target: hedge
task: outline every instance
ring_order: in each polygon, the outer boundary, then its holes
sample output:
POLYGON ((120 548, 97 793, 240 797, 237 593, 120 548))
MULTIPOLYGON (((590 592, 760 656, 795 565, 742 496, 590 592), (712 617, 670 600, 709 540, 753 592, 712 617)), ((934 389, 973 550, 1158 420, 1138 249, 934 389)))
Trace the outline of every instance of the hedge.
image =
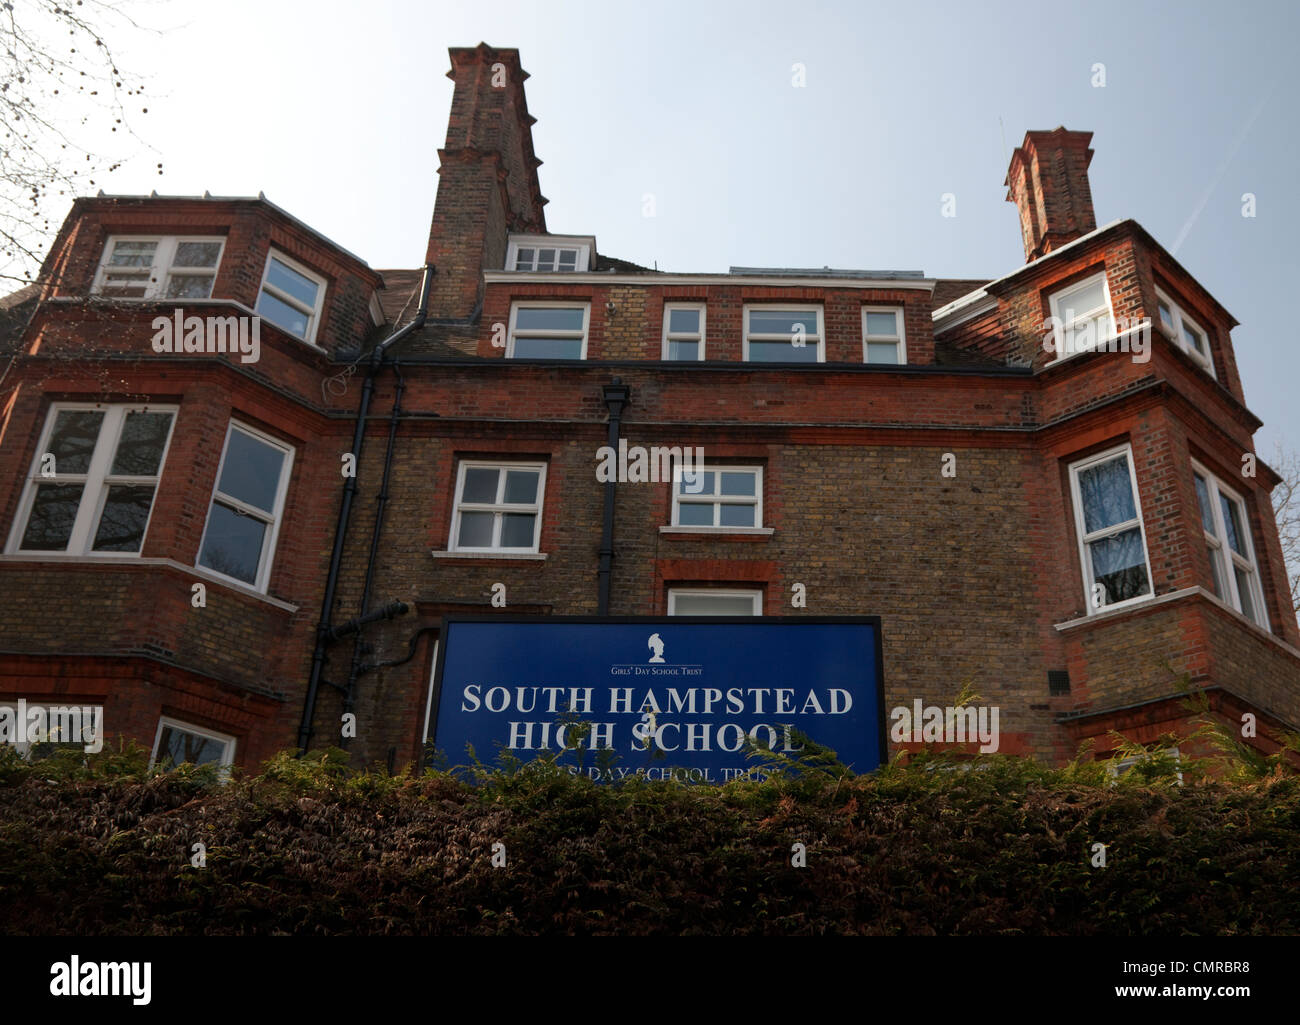
POLYGON ((986 756, 964 763, 929 754, 857 777, 828 757, 791 765, 766 754, 767 782, 739 781, 717 786, 638 780, 601 784, 567 770, 565 758, 465 772, 388 773, 353 769, 339 750, 276 757, 254 775, 221 780, 208 768, 147 772, 147 752, 125 746, 88 759, 63 755, 31 763, 0 749, 0 933, 15 935, 352 934, 466 935, 893 934, 1294 934, 1300 931, 1300 783, 1280 759, 1183 764, 1181 785, 1166 751, 1158 750, 1118 780, 1086 756, 1056 770, 1027 759, 986 756))

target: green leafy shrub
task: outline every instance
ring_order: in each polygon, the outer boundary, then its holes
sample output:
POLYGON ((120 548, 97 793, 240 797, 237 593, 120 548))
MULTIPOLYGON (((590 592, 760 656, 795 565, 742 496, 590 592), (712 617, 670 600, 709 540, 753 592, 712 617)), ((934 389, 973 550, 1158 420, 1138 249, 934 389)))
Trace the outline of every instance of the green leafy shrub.
POLYGON ((0 932, 8 934, 770 934, 1255 934, 1300 932, 1300 890, 1292 882, 1300 854, 1300 781, 1277 760, 1256 765, 1227 748, 1210 759, 1230 772, 1216 779, 1187 757, 1172 772, 1166 741, 1140 751, 1145 760, 1117 779, 1085 751, 1062 769, 995 754, 964 760, 929 751, 858 777, 807 738, 798 757, 757 747, 748 752, 769 779, 702 786, 628 776, 621 784, 597 783, 573 769, 611 758, 598 752, 556 752, 529 764, 507 757, 488 767, 471 754, 469 780, 446 769, 394 774, 353 769, 342 750, 276 756, 257 775, 235 775, 227 782, 193 767, 151 774, 140 752, 125 747, 93 758, 23 762, 0 748, 0 932), (1090 852, 1105 843, 1108 865, 1094 869, 1090 852), (195 843, 206 846, 206 868, 190 865, 195 843), (795 843, 806 845, 806 868, 790 863, 795 843), (504 845, 505 867, 492 867, 497 844, 504 845))

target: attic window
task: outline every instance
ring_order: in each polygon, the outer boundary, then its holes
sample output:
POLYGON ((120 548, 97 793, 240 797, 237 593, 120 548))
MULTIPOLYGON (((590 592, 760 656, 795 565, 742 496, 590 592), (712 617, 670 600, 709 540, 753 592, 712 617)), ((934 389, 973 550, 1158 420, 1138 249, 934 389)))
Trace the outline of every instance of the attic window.
POLYGON ((1166 334, 1209 373, 1214 376, 1213 362, 1211 358, 1207 333, 1186 315, 1187 314, 1162 291, 1157 288, 1157 307, 1160 324, 1166 334))
POLYGON ((1100 346, 1112 339, 1115 334, 1106 274, 1103 272, 1053 294, 1050 298, 1055 344, 1056 359, 1062 359, 1100 346))
POLYGON ((107 240, 93 290, 94 294, 119 298, 205 299, 210 297, 224 245, 223 237, 115 236, 107 240))
POLYGON ((277 251, 272 250, 268 258, 256 308, 258 315, 309 344, 314 344, 326 286, 325 280, 277 251))
POLYGON ((531 272, 583 272, 588 270, 590 249, 590 244, 575 242, 570 237, 526 236, 512 236, 508 246, 506 265, 508 270, 531 272))

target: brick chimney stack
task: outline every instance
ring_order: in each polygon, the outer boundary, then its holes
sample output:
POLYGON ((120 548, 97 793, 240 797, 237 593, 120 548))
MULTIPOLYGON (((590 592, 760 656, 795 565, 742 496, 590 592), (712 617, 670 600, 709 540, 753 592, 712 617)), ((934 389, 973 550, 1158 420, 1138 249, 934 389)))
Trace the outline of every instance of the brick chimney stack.
POLYGON ((536 167, 543 163, 534 156, 531 129, 536 120, 528 114, 523 84, 529 75, 521 68, 518 49, 494 49, 481 42, 476 48, 449 48, 452 67, 448 74, 455 85, 444 148, 439 150, 439 180, 426 258, 437 266, 430 302, 431 317, 469 317, 482 297, 482 271, 504 268, 508 232, 544 232, 546 227, 536 167))
POLYGON ((1013 152, 1005 185, 1009 188, 1007 199, 1018 207, 1027 262, 1032 261, 1095 229, 1096 223, 1087 171, 1094 151, 1089 148, 1092 132, 1072 131, 1059 127, 1052 131, 1028 131, 1020 147, 1013 152))

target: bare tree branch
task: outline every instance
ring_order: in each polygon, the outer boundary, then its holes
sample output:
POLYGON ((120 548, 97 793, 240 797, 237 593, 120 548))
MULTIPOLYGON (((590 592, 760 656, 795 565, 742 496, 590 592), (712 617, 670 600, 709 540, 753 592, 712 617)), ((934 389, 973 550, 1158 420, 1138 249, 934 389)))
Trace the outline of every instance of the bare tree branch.
POLYGON ((1275 447, 1276 455, 1272 466, 1283 479, 1272 492, 1272 499, 1283 556, 1286 564, 1293 609, 1300 614, 1300 457, 1285 448, 1279 443, 1275 447))
POLYGON ((127 116, 146 113, 142 84, 123 74, 105 37, 111 30, 141 28, 125 10, 126 0, 0 0, 0 292, 33 281, 53 232, 51 202, 63 208, 72 197, 96 187, 102 176, 120 167, 121 157, 92 152, 90 137, 106 126, 123 137, 134 136, 127 116))

